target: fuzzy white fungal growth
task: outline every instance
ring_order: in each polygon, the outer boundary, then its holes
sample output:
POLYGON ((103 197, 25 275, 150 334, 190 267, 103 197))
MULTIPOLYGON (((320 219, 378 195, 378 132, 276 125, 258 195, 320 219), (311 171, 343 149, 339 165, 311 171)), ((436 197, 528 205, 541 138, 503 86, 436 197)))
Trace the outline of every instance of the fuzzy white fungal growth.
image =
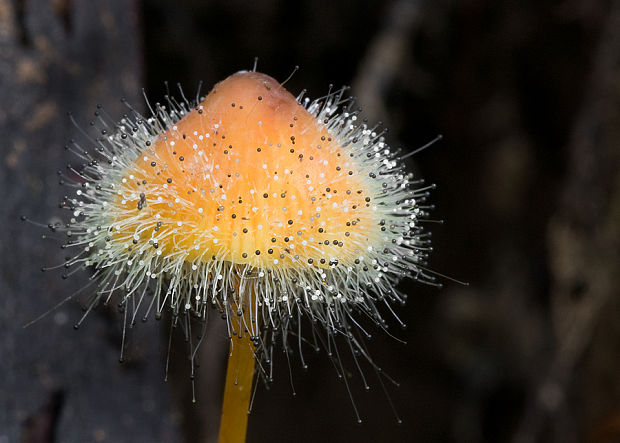
POLYGON ((268 360, 275 338, 286 343, 293 332, 301 350, 303 316, 321 324, 323 341, 342 335, 366 357, 360 338, 367 334, 355 319, 361 314, 383 327, 382 311, 392 314, 391 304, 404 302, 406 297, 395 288, 400 279, 407 277, 431 283, 435 280, 424 268, 431 241, 419 221, 427 216, 426 197, 430 188, 404 170, 404 163, 389 149, 377 128, 361 123, 350 99, 344 97, 344 88, 315 101, 292 96, 273 78, 254 72, 241 72, 219 83, 200 104, 167 98, 167 105, 157 104, 147 118, 132 109, 115 125, 98 110, 96 149, 89 153, 76 144, 70 147, 84 163, 80 168, 69 167, 73 179, 62 179, 77 190, 61 204, 74 215, 69 224, 53 228, 67 230, 67 250, 76 251, 66 265, 94 266, 99 289, 89 308, 116 295, 133 322, 138 315, 146 319, 153 310, 158 317, 169 307, 173 317, 206 319, 208 309, 215 307, 227 319, 230 335, 249 334, 256 347, 256 357, 268 360))

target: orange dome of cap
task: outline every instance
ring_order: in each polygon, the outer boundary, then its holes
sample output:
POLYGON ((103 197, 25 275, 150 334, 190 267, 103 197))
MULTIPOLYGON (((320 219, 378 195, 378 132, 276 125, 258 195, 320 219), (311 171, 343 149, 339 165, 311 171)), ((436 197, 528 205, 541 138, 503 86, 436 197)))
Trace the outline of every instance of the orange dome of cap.
POLYGON ((256 72, 243 72, 232 75, 216 85, 203 102, 159 136, 125 172, 119 198, 120 206, 128 208, 116 215, 117 236, 132 237, 140 243, 149 241, 164 254, 185 255, 187 261, 205 261, 213 258, 265 268, 305 266, 309 263, 326 268, 333 262, 352 263, 368 246, 378 227, 372 209, 372 182, 364 178, 352 155, 332 138, 326 127, 273 78, 256 72))

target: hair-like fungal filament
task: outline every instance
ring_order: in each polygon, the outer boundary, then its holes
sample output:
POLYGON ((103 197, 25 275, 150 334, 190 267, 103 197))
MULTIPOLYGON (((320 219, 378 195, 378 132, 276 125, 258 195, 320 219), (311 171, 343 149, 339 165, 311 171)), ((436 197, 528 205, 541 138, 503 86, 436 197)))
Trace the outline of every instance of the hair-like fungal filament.
MULTIPOLYGON (((115 124, 99 106, 94 126, 99 133, 88 141, 94 149, 86 149, 75 141, 69 146, 82 164, 70 167, 60 180, 75 190, 60 205, 71 213, 67 224, 49 226, 68 235, 64 249, 74 252, 65 266, 93 267, 97 289, 86 311, 117 296, 128 325, 169 310, 173 323, 180 324, 189 336, 194 321, 206 323, 208 310, 215 308, 226 320, 230 337, 248 335, 254 348, 258 371, 267 381, 271 378, 274 345, 297 351, 304 367, 303 347, 327 349, 342 376, 341 353, 350 352, 367 387, 359 359, 368 361, 373 370, 381 372, 369 355, 363 341, 371 335, 363 325, 369 319, 385 330, 385 312, 401 323, 391 306, 405 302, 406 296, 395 287, 405 277, 436 285, 433 274, 425 268, 431 235, 422 228, 430 207, 426 203, 430 187, 412 176, 397 153, 388 147, 380 130, 364 123, 344 88, 316 100, 291 95, 274 78, 255 72, 240 72, 217 84, 202 101, 177 100, 167 95, 165 104, 149 105, 152 115, 144 116, 132 108, 115 124)), ((193 344, 192 358, 202 339, 193 344)))

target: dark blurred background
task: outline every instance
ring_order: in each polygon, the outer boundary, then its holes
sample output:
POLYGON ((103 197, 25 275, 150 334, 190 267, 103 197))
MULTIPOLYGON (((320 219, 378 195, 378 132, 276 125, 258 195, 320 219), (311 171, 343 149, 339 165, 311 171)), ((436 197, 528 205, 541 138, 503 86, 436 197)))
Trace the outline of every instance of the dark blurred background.
POLYGON ((446 280, 444 290, 403 282, 410 301, 397 311, 409 327, 390 331, 408 344, 404 345, 377 331, 369 344, 374 358, 401 386, 387 385, 387 392, 403 422, 399 426, 376 377, 366 368, 372 388, 368 393, 351 368, 352 395, 365 423, 357 425, 347 392, 324 353, 308 356, 308 372, 293 359, 292 372, 297 396, 293 396, 284 355, 279 357, 272 389, 259 386, 249 421, 248 442, 620 442, 620 1, 591 0, 485 0, 305 1, 99 0, 0 0, 0 437, 0 442, 211 442, 216 435, 227 344, 220 326, 214 325, 201 356, 197 405, 190 402, 186 351, 180 338, 173 348, 169 381, 163 382, 168 326, 151 320, 131 331, 126 364, 118 364, 122 319, 114 310, 95 310, 76 333, 71 326, 81 317, 80 304, 74 299, 27 329, 21 327, 80 288, 88 277, 79 273, 64 282, 58 273, 39 273, 39 267, 63 262, 58 240, 40 238, 46 231, 19 221, 21 213, 46 224, 62 215, 56 205, 66 190, 57 185, 56 170, 75 160, 62 148, 77 132, 65 115, 70 110, 85 128, 98 102, 116 119, 124 112, 120 96, 142 109, 141 86, 155 102, 179 81, 191 97, 202 80, 204 92, 237 69, 251 69, 256 55, 259 70, 284 81, 298 64, 300 68, 286 85, 295 94, 306 88, 310 97, 325 95, 329 84, 349 85, 370 122, 384 121, 390 146, 413 150, 442 133, 444 140, 407 160, 416 173, 437 184, 435 217, 447 223, 432 226, 435 248, 430 264, 435 270, 470 283, 467 287, 446 280))

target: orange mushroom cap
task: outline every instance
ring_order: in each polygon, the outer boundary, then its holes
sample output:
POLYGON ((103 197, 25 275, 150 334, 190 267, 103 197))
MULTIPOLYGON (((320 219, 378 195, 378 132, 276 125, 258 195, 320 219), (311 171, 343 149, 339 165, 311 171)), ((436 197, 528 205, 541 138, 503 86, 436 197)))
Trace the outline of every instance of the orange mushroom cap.
POLYGON ((189 262, 220 259, 267 269, 305 266, 309 263, 326 268, 335 260, 343 264, 350 264, 373 242, 378 231, 377 220, 372 208, 373 183, 363 176, 365 171, 316 118, 273 78, 256 72, 240 72, 217 84, 199 105, 159 136, 125 172, 114 223, 122 228, 115 233, 120 237, 138 237, 140 242, 155 240, 162 255, 184 255, 189 262), (136 196, 142 196, 136 205, 136 196))

